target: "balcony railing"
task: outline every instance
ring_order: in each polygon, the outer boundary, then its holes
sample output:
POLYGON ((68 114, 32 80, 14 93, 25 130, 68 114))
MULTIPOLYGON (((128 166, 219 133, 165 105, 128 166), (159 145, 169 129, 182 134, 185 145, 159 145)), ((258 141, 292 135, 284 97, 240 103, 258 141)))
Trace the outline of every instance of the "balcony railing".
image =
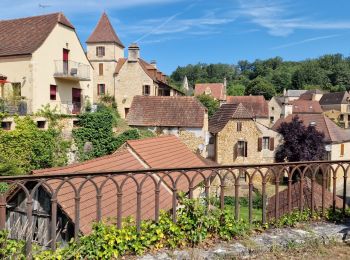
POLYGON ((67 115, 72 115, 79 114, 84 111, 84 105, 82 102, 64 101, 51 101, 50 103, 50 107, 57 110, 56 111, 57 113, 67 115))
POLYGON ((70 61, 56 60, 55 63, 55 68, 54 77, 59 78, 71 80, 82 81, 89 81, 90 79, 90 66, 85 64, 69 60, 70 61))
POLYGON ((11 237, 26 240, 26 252, 30 256, 33 238, 36 242, 41 241, 39 236, 49 236, 45 245, 55 249, 58 238, 62 238, 61 233, 71 229, 73 237, 78 240, 81 233, 90 232, 93 221, 111 220, 119 229, 122 225, 122 218, 129 216, 135 216, 137 229, 140 232, 142 219, 151 219, 158 223, 161 210, 169 211, 172 215, 173 221, 176 222, 176 211, 178 204, 178 192, 184 192, 190 198, 203 198, 203 203, 209 207, 214 206, 223 209, 227 206, 227 197, 236 199, 231 200, 232 214, 236 219, 240 219, 240 211, 243 206, 238 198, 245 197, 247 202, 246 208, 248 212, 247 221, 252 224, 254 215, 253 200, 257 193, 261 194, 258 222, 264 224, 294 210, 302 211, 307 208, 313 213, 317 212, 324 216, 329 208, 335 211, 336 207, 344 211, 346 207, 348 177, 350 173, 350 161, 321 161, 317 162, 308 162, 286 163, 254 165, 237 165, 195 168, 153 169, 130 171, 81 173, 75 172, 62 174, 58 171, 54 174, 41 174, 21 176, 0 177, 0 183, 8 185, 7 194, 0 193, 0 229, 8 229, 14 232, 18 229, 10 225, 22 225, 22 230, 11 237), (70 226, 62 220, 62 211, 69 215, 70 226), (10 221, 6 218, 19 213, 19 222, 12 217, 10 221), (38 201, 45 198, 45 202, 42 206, 38 201), (20 193, 21 202, 15 197, 20 193), (47 212, 40 212, 46 207, 47 212))
POLYGON ((17 99, 4 99, 0 98, 0 113, 6 113, 10 115, 14 115, 16 114, 21 116, 31 114, 32 112, 32 104, 31 100, 27 99, 15 98, 17 99))

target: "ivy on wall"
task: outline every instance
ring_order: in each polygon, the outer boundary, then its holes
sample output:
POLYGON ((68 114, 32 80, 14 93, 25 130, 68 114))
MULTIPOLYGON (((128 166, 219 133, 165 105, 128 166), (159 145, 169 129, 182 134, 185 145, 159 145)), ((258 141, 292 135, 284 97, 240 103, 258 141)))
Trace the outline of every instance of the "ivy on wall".
POLYGON ((86 113, 79 115, 79 127, 73 130, 73 137, 78 149, 78 156, 80 161, 83 161, 113 153, 116 150, 128 140, 137 139, 141 138, 140 132, 136 129, 130 129, 117 136, 113 134, 114 116, 110 109, 101 108, 101 109, 94 113, 86 113))
POLYGON ((69 142, 63 140, 60 133, 60 130, 50 126, 46 131, 38 129, 35 122, 29 117, 20 118, 15 118, 16 128, 11 131, 0 130, 0 174, 5 175, 26 174, 33 170, 38 169, 65 165, 67 161, 66 153, 69 146, 69 142))

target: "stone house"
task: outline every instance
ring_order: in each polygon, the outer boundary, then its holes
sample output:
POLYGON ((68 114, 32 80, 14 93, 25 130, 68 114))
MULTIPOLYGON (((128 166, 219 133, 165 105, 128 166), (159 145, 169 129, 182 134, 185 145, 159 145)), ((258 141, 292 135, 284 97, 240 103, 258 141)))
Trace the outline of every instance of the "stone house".
POLYGON ((227 88, 226 84, 226 80, 224 78, 224 83, 199 83, 195 84, 194 95, 196 96, 201 95, 203 94, 212 96, 215 99, 221 102, 219 103, 222 104, 226 102, 226 88, 227 88))
POLYGON ((289 90, 284 89, 283 94, 284 99, 284 103, 289 103, 291 101, 299 99, 301 95, 302 95, 309 91, 307 90, 297 90, 287 89, 289 90))
POLYGON ((283 119, 278 120, 272 129, 276 131, 282 122, 291 122, 294 116, 298 116, 305 126, 314 125, 318 131, 324 133, 325 137, 327 156, 328 160, 350 160, 350 136, 349 132, 343 129, 338 126, 331 120, 326 116, 322 114, 318 113, 319 114, 296 114, 290 115, 283 119))
POLYGON ((319 101, 326 92, 321 90, 315 89, 311 90, 309 90, 302 94, 299 99, 306 100, 319 101))
POLYGON ((344 91, 345 92, 340 92, 328 93, 324 94, 320 100, 320 104, 325 114, 335 121, 340 123, 344 128, 349 128, 350 116, 350 95, 348 92, 344 91))
MULTIPOLYGON (((80 173, 97 172, 131 171, 156 168, 197 167, 208 166, 206 160, 193 153, 175 136, 165 136, 128 141, 119 149, 115 153, 98 158, 66 166, 33 171, 32 174, 56 175, 61 174, 67 175, 80 173)), ((117 202, 117 187, 109 180, 102 190, 102 195, 100 199, 102 221, 115 223, 119 210, 123 218, 130 216, 136 218, 138 186, 135 182, 140 184, 145 177, 144 173, 134 174, 135 178, 126 180, 126 175, 113 175, 113 181, 119 184, 122 195, 122 202, 120 206, 117 202)), ((51 190, 44 184, 33 195, 33 238, 35 242, 44 246, 49 246, 50 241, 51 207, 51 190)), ((57 237, 57 242, 66 243, 74 236, 74 226, 76 222, 75 210, 75 193, 71 185, 66 182, 60 189, 57 196, 57 223, 56 227, 57 237)), ((157 186, 150 177, 143 181, 140 210, 142 219, 155 219, 155 195, 159 193, 159 209, 167 211, 172 209, 173 187, 171 181, 167 178, 157 186)), ((85 235, 91 233, 92 223, 96 221, 97 209, 97 193, 92 180, 98 187, 105 180, 107 176, 92 176, 82 188, 80 192, 79 217, 80 229, 81 234, 85 235)), ((23 239, 23 231, 26 227, 26 206, 27 200, 23 191, 15 190, 8 199, 6 227, 10 232, 10 238, 15 239, 23 239)), ((173 176, 180 179, 177 183, 177 191, 189 192, 189 185, 186 178, 175 172, 173 176)), ((198 196, 204 188, 196 186, 201 182, 200 177, 193 180, 194 196, 198 196)), ((57 189, 60 183, 57 179, 53 178, 47 182, 53 190, 57 189)), ((76 190, 83 182, 84 178, 76 178, 71 182, 76 190)), ((194 176, 195 172, 191 172, 188 177, 194 176)), ((210 175, 210 171, 203 173, 210 175)), ((158 174, 153 177, 159 179, 158 174)), ((34 187, 28 186, 29 190, 34 187)))
POLYGON ((137 95, 154 96, 170 96, 183 95, 183 93, 170 85, 167 80, 167 76, 158 69, 155 61, 148 63, 140 58, 140 47, 136 44, 131 44, 128 48, 128 57, 124 58, 124 46, 115 32, 106 14, 104 12, 101 18, 93 32, 87 40, 87 51, 89 59, 94 65, 95 69, 94 74, 94 96, 96 101, 103 96, 108 95, 113 96, 117 104, 119 113, 122 118, 125 118, 130 108, 133 97, 137 95))
POLYGON ((254 116, 241 104, 223 104, 220 108, 209 121, 209 131, 212 136, 210 140, 210 155, 218 164, 239 164, 270 163, 274 162, 275 149, 280 141, 280 137, 277 132, 274 131, 254 120, 254 116))
POLYGON ((284 97, 278 96, 273 96, 269 102, 268 100, 269 120, 269 126, 273 126, 278 119, 283 117, 283 112, 282 114, 284 102, 284 97))
POLYGON ((87 47, 87 56, 94 67, 93 80, 94 84, 93 91, 94 101, 98 101, 99 97, 106 95, 111 95, 112 97, 115 93, 115 83, 114 72, 120 58, 124 58, 124 46, 123 44, 117 35, 106 13, 104 11, 95 29, 86 41, 87 47))
POLYGON ((226 103, 239 104, 241 103, 250 113, 250 114, 254 116, 255 121, 266 126, 268 126, 270 122, 269 119, 268 107, 268 103, 265 99, 264 96, 227 96, 226 101, 226 103))
POLYGON ((207 110, 195 97, 175 96, 171 97, 161 96, 135 96, 131 104, 130 110, 126 118, 128 125, 136 128, 149 130, 159 135, 175 135, 188 146, 191 151, 200 153, 202 156, 206 157, 207 153, 207 146, 209 141, 208 122, 208 115, 207 110))
POLYGON ((0 95, 9 113, 30 114, 34 113, 44 105, 49 104, 63 114, 75 114, 80 112, 87 100, 93 101, 92 92, 92 73, 93 69, 86 55, 73 25, 61 12, 38 16, 0 21, 0 40, 1 44, 0 53, 0 71, 7 76, 7 82, 2 86, 0 95))

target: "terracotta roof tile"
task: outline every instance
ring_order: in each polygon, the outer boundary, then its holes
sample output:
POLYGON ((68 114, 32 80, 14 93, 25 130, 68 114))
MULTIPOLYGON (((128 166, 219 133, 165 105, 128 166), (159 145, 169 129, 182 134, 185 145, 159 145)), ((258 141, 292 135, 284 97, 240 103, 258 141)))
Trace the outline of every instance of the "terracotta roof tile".
POLYGON ((275 132, 284 121, 288 123, 292 121, 293 117, 298 116, 301 121, 302 119, 304 126, 309 126, 312 121, 316 124, 316 128, 319 132, 323 132, 325 136, 325 142, 338 143, 350 141, 350 135, 343 129, 339 127, 333 122, 329 118, 322 114, 294 114, 288 116, 285 118, 280 118, 275 124, 272 128, 275 132))
POLYGON ((9 20, 0 20, 0 57, 10 56, 25 55, 30 55, 41 46, 58 22, 59 23, 68 27, 74 29, 73 25, 69 21, 62 13, 54 13, 45 15, 9 20))
POLYGON ((207 109, 194 97, 174 96, 134 96, 129 112, 126 118, 129 125, 134 126, 151 126, 193 127, 202 128, 204 124, 204 117, 207 109))
MULTIPOLYGON (((111 155, 104 156, 99 158, 67 166, 33 171, 34 174, 68 174, 99 171, 109 171, 145 169, 146 166, 151 168, 190 167, 200 167, 207 164, 190 151, 179 139, 174 136, 165 136, 163 137, 151 138, 140 140, 128 141, 127 146, 111 155)), ((90 182, 86 182, 81 190, 80 209, 80 228, 83 234, 88 234, 91 230, 91 223, 96 220, 97 215, 96 204, 96 191, 94 185, 90 182)), ((119 184, 126 180, 124 184, 121 188, 123 192, 122 201, 122 217, 132 216, 136 217, 137 201, 137 188, 133 180, 124 175, 116 175, 112 178, 119 184)), ((107 222, 107 217, 115 221, 117 214, 117 204, 116 187, 112 180, 107 181, 102 190, 101 207, 103 219, 107 222)), ((155 184, 149 176, 145 180, 142 191, 141 214, 141 219, 152 219, 155 215, 155 199, 156 189, 155 184)), ((66 182, 58 193, 58 203, 61 208, 73 223, 75 222, 75 194, 73 188, 66 182)), ((165 177, 164 181, 160 187, 160 209, 167 210, 171 209, 172 205, 172 200, 171 181, 165 177)), ((171 175, 179 179, 177 188, 188 193, 189 185, 187 180, 181 172, 176 172, 171 175)), ((72 183, 76 189, 85 181, 85 178, 76 177, 72 179, 72 183)), ((91 177, 99 187, 107 177, 96 176, 91 177)), ((58 179, 52 179, 48 183, 55 190, 62 181, 58 179)), ((139 173, 134 175, 136 181, 140 183, 145 177, 145 173, 139 173)), ((194 183, 195 187, 201 181, 198 177, 194 183)), ((165 174, 158 174, 161 177, 165 174)), ((211 174, 209 170, 207 174, 211 174)))
POLYGON ((195 84, 195 88, 194 93, 196 95, 200 95, 204 93, 208 93, 218 100, 224 100, 226 99, 225 94, 225 88, 223 83, 197 83, 199 84, 195 84))
POLYGON ((323 111, 318 101, 304 100, 298 99, 300 100, 295 100, 290 102, 290 103, 293 107, 293 114, 306 113, 323 113, 323 111))
POLYGON ((226 98, 227 103, 231 103, 236 104, 242 103, 245 108, 254 116, 261 118, 268 118, 268 102, 265 100, 264 96, 227 96, 227 100, 226 98))
POLYGON ((123 48, 124 48, 124 46, 117 35, 106 13, 104 12, 101 17, 96 27, 86 42, 89 43, 115 43, 123 48))
POLYGON ((226 125, 229 121, 231 119, 253 119, 253 115, 240 103, 241 104, 223 104, 215 114, 213 115, 209 121, 209 132, 213 133, 217 133, 221 131, 226 125))

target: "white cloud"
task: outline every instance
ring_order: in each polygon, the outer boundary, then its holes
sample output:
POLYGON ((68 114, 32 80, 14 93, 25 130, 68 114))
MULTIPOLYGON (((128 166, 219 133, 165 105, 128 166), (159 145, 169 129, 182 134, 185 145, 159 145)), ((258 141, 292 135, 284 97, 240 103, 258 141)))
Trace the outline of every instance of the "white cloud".
POLYGON ((240 9, 236 11, 240 16, 248 18, 253 23, 267 29, 270 34, 276 36, 288 36, 296 30, 299 29, 322 30, 336 30, 350 29, 350 21, 311 20, 312 15, 304 16, 297 12, 298 8, 289 1, 277 0, 259 0, 249 1, 239 0, 240 9))
POLYGON ((334 35, 329 35, 317 37, 309 38, 305 39, 300 41, 292 42, 285 44, 277 46, 270 48, 273 50, 277 49, 281 49, 294 46, 299 45, 306 43, 323 40, 325 39, 329 39, 338 37, 342 36, 339 34, 332 34, 334 35))

